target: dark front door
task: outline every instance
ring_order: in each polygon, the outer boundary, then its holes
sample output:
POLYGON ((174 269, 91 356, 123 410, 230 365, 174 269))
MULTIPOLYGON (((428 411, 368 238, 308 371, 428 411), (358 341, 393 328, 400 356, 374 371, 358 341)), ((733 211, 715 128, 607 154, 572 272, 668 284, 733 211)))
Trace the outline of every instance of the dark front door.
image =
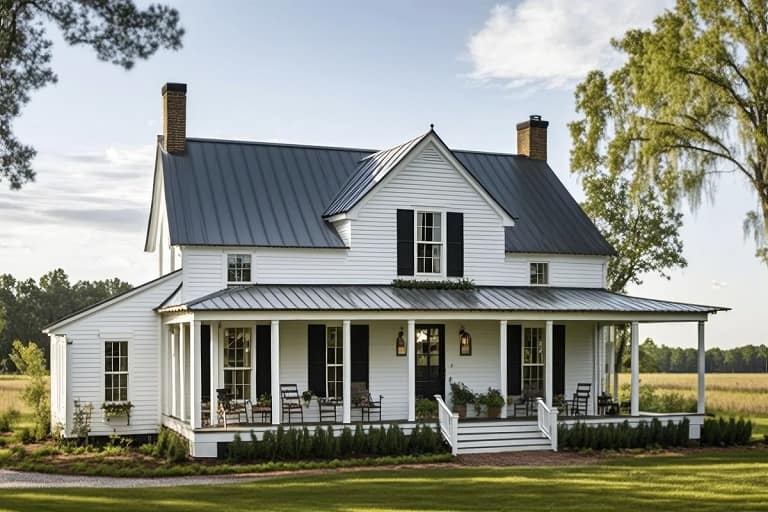
POLYGON ((415 389, 417 398, 431 398, 436 394, 445 395, 445 356, 444 325, 416 325, 415 329, 416 367, 416 378, 415 389))

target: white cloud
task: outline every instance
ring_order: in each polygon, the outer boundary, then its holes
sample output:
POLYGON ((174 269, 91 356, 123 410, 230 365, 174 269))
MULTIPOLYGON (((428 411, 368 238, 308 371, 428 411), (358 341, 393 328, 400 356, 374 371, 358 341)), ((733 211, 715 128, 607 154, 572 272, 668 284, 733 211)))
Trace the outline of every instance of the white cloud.
POLYGON ((723 281, 717 280, 712 280, 711 283, 712 288, 718 290, 716 289, 721 289, 727 287, 728 283, 723 281))
POLYGON ((626 0, 620 3, 613 0, 523 0, 515 6, 497 5, 492 9, 484 27, 470 38, 468 47, 473 65, 472 77, 485 81, 499 80, 512 87, 527 87, 534 84, 547 88, 566 87, 583 78, 590 70, 616 66, 618 54, 609 46, 610 39, 621 35, 630 28, 650 26, 653 19, 671 4, 671 0, 626 0))

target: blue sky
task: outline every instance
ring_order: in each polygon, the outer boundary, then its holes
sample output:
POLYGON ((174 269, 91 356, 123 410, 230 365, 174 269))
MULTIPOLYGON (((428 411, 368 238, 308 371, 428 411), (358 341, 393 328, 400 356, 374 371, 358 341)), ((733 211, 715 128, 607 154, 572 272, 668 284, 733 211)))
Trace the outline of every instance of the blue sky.
MULTIPOLYGON (((550 164, 575 196, 581 197, 580 185, 568 171, 569 138, 566 125, 573 117, 573 86, 590 68, 615 66, 617 60, 606 42, 630 26, 646 26, 665 1, 607 1, 524 0, 520 2, 392 1, 374 7, 364 2, 180 2, 178 6, 186 34, 181 52, 162 52, 128 72, 97 60, 90 49, 67 47, 56 34, 53 65, 60 81, 36 93, 15 126, 18 137, 38 148, 37 181, 14 193, 0 186, 0 272, 36 277, 55 267, 63 267, 74 280, 117 276, 137 284, 155 276, 155 259, 142 251, 150 195, 154 140, 160 129, 160 86, 167 81, 188 82, 188 132, 190 136, 260 140, 379 148, 397 144, 423 131, 433 122, 444 141, 455 148, 515 152, 515 123, 534 113, 549 120, 550 164)), ((753 258, 754 247, 740 235, 743 215, 756 201, 744 184, 723 180, 712 198, 693 214, 687 209, 683 233, 689 268, 674 273, 670 282, 649 275, 642 286, 630 290, 637 295, 731 306, 735 311, 716 315, 708 325, 708 344, 723 346, 768 342, 768 327, 758 320, 768 302, 768 270, 753 258)), ((694 346, 694 326, 643 326, 640 333, 669 344, 694 346)))

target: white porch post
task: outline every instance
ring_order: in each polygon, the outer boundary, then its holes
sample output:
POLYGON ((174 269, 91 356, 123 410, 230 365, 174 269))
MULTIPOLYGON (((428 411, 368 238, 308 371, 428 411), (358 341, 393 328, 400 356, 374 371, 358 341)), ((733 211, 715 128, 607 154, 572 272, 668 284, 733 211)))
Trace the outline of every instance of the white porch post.
POLYGON ((705 345, 705 325, 704 321, 698 321, 698 386, 697 407, 697 414, 705 414, 705 345))
POLYGON ((408 391, 408 421, 415 421, 415 337, 415 320, 408 320, 407 333, 407 339, 408 391))
POLYGON ((610 366, 611 364, 612 389, 613 395, 613 400, 618 400, 619 396, 618 397, 619 388, 618 379, 619 375, 616 366, 616 347, 617 343, 616 336, 616 327, 611 325, 609 334, 611 338, 611 348, 612 352, 610 366))
POLYGON ((499 337, 500 381, 500 391, 504 399, 504 404, 501 409, 501 418, 507 418, 507 412, 506 398, 507 394, 507 329, 508 323, 505 319, 499 322, 500 328, 499 337))
POLYGON ((280 334, 279 327, 280 322, 274 319, 271 323, 271 383, 272 425, 279 425, 281 422, 280 380, 280 345, 279 338, 280 334))
POLYGON ((593 391, 590 395, 593 412, 595 415, 597 411, 597 397, 600 392, 600 325, 596 322, 593 329, 593 378, 592 387, 593 391))
POLYGON ((192 321, 190 324, 190 376, 190 422, 193 429, 202 427, 201 414, 201 346, 200 342, 201 336, 201 321, 192 321))
POLYGON ((553 320, 546 320, 545 337, 545 402, 548 407, 552 408, 553 394, 553 320))
POLYGON ((638 327, 639 325, 637 321, 631 323, 631 415, 636 417, 639 413, 639 336, 638 327))
POLYGON ((218 340, 219 334, 217 326, 215 323, 211 323, 210 330, 210 389, 210 423, 212 426, 218 423, 217 413, 218 409, 218 399, 216 390, 218 389, 218 369, 219 365, 218 360, 218 340))
POLYGON ((615 373, 615 339, 611 336, 612 332, 612 327, 606 327, 606 332, 608 339, 609 346, 608 349, 608 371, 609 379, 605 379, 609 381, 606 386, 610 387, 611 393, 614 400, 618 399, 616 386, 613 383, 613 377, 615 373))
POLYGON ((170 386, 171 390, 170 403, 170 416, 179 417, 178 408, 178 390, 177 386, 178 382, 179 361, 178 356, 178 338, 172 325, 167 328, 170 334, 169 338, 171 358, 171 367, 170 386))
POLYGON ((342 421, 346 424, 351 423, 351 320, 343 320, 342 336, 343 336, 342 342, 343 362, 342 360, 343 378, 343 406, 342 421))
POLYGON ((187 417, 187 409, 188 405, 186 399, 187 379, 186 362, 187 358, 186 353, 186 332, 185 324, 182 323, 178 324, 179 334, 179 390, 180 394, 179 401, 179 417, 182 421, 186 421, 187 417))

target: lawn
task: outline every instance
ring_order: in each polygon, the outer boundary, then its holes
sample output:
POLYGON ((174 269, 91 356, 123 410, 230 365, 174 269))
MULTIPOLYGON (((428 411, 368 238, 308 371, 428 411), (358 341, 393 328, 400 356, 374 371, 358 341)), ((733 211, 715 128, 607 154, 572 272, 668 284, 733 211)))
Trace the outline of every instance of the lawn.
POLYGON ((512 510, 516 511, 627 510, 707 511, 738 510, 768 510, 768 489, 765 484, 768 467, 768 451, 764 448, 711 449, 679 454, 622 457, 599 464, 578 466, 375 470, 284 477, 265 481, 238 485, 123 489, 0 490, 0 511, 106 511, 123 510, 208 511, 212 510, 233 511, 257 510, 270 511, 435 511, 450 510, 463 511, 512 510))

